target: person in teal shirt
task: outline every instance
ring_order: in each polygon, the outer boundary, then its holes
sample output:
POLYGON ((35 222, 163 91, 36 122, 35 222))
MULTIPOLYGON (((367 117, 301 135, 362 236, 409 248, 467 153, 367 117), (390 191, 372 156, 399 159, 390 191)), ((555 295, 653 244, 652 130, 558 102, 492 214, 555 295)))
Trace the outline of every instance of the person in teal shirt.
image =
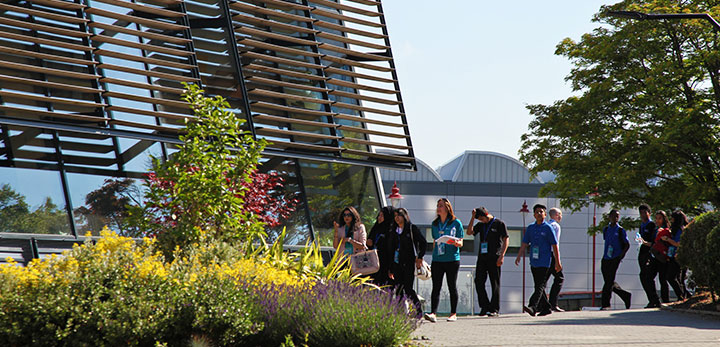
POLYGON ((447 199, 443 198, 438 200, 436 209, 437 217, 432 224, 432 236, 434 240, 431 270, 433 275, 432 276, 431 313, 425 315, 425 319, 435 323, 436 319, 436 313, 439 303, 440 292, 442 285, 443 277, 446 277, 450 296, 451 315, 447 319, 451 322, 457 320, 456 312, 458 300, 457 279, 460 263, 460 249, 463 244, 464 230, 461 221, 455 217, 451 203, 447 199))

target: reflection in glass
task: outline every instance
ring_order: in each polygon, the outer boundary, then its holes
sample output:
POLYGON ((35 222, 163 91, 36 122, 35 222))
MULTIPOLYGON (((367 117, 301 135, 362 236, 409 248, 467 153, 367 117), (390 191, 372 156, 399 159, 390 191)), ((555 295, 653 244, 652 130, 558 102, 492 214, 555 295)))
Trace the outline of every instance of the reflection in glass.
POLYGON ((68 215, 65 209, 64 198, 62 193, 60 177, 57 172, 49 171, 0 167, 0 232, 51 234, 70 234, 70 228, 68 215))
POLYGON ((74 207, 73 214, 78 235, 83 235, 89 232, 94 235, 99 235, 99 231, 105 226, 121 235, 133 236, 133 230, 127 224, 126 219, 128 215, 128 205, 139 205, 142 200, 143 192, 141 182, 135 179, 76 174, 67 174, 69 187, 74 207))
POLYGON ((332 223, 346 206, 354 206, 360 214, 361 218, 367 229, 373 224, 381 202, 377 193, 373 168, 334 163, 327 163, 307 161, 301 161, 301 173, 303 177, 312 221, 317 239, 321 246, 332 246, 332 223))

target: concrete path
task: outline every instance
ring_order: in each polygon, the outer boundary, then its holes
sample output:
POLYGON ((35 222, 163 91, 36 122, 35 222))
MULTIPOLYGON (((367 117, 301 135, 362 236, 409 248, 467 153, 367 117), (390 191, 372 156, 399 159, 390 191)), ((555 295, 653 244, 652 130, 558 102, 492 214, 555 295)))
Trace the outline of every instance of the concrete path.
POLYGON ((431 346, 630 346, 716 346, 720 347, 720 318, 681 313, 655 309, 636 309, 632 310, 598 311, 579 311, 556 313, 543 317, 531 317, 526 314, 506 314, 496 318, 474 316, 460 317, 457 322, 447 322, 444 317, 439 317, 437 324, 424 321, 414 334, 416 344, 431 346))

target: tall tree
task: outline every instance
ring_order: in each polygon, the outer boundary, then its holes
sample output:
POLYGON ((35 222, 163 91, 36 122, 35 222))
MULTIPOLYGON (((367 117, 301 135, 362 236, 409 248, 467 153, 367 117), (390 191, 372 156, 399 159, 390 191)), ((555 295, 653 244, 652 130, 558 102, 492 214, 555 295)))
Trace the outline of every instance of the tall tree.
POLYGON ((578 209, 588 204, 587 194, 594 192, 600 193, 592 199, 598 203, 629 207, 646 202, 657 208, 681 208, 699 213, 709 205, 720 207, 720 61, 720 41, 717 33, 707 22, 699 20, 664 21, 643 21, 613 18, 606 15, 607 10, 630 10, 648 13, 668 13, 701 12, 720 17, 720 1, 642 0, 627 0, 611 6, 603 6, 593 20, 602 25, 576 42, 568 38, 558 44, 556 54, 570 59, 575 67, 566 79, 573 87, 574 95, 549 105, 531 105, 527 107, 534 117, 529 126, 529 132, 522 136, 521 159, 533 173, 550 170, 558 176, 541 190, 541 194, 558 196, 565 207, 578 209))

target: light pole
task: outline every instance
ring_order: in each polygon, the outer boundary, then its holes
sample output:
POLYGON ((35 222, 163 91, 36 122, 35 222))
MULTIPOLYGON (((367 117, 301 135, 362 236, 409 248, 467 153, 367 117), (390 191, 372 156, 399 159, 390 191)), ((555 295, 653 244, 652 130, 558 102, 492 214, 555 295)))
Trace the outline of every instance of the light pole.
POLYGON ((591 306, 595 308, 595 301, 596 293, 595 294, 596 287, 596 234, 595 230, 596 226, 596 203, 593 198, 598 197, 597 187, 594 192, 588 195, 593 201, 593 244, 592 269, 593 267, 592 274, 592 283, 591 306))
POLYGON ((391 203, 391 207, 395 208, 399 207, 400 203, 400 200, 404 199, 403 198, 403 196, 398 192, 400 191, 395 181, 393 186, 391 189, 391 193, 388 197, 391 203))
MULTIPOLYGON (((521 212, 523 216, 523 225, 521 235, 521 240, 523 240, 526 226, 526 219, 525 221, 526 214, 530 212, 528 209, 528 205, 526 204, 526 200, 525 200, 520 211, 518 212, 521 212)), ((523 262, 522 285, 522 304, 525 305, 525 280, 526 268, 525 253, 523 253, 523 262)))
POLYGON ((720 32, 720 25, 710 14, 704 13, 687 13, 671 14, 649 13, 645 13, 634 11, 608 11, 607 14, 612 17, 621 18, 641 20, 652 20, 675 19, 704 19, 711 23, 711 24, 715 30, 720 32))

